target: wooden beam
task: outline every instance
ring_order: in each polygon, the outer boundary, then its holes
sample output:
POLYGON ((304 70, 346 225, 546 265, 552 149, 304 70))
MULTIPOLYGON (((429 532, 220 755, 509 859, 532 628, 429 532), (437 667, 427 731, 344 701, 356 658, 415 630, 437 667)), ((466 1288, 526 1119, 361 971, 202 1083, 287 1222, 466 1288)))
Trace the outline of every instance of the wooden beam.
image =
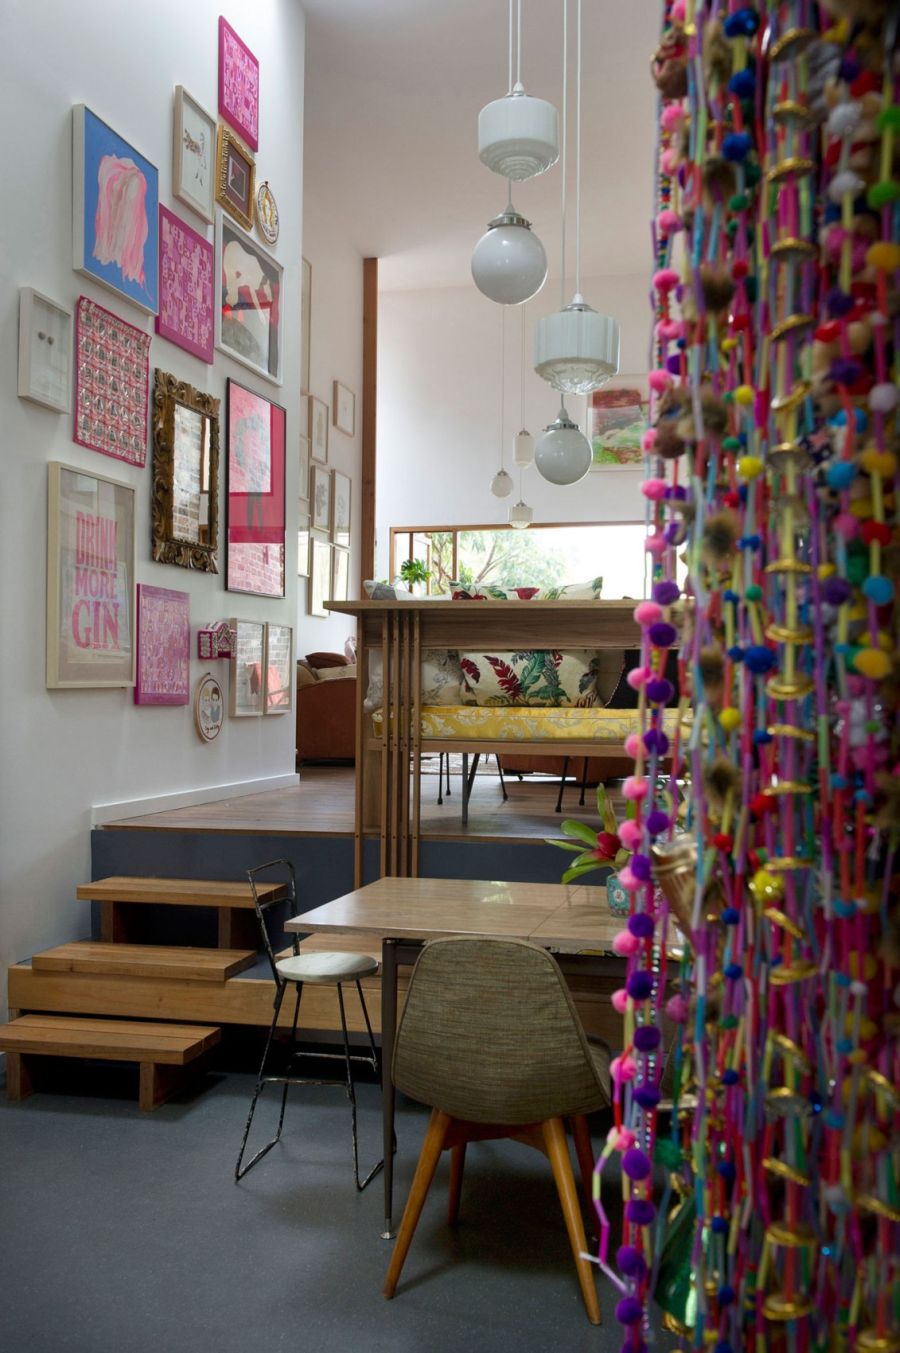
POLYGON ((363 263, 363 333, 361 515, 360 573, 357 593, 362 596, 362 581, 375 576, 376 492, 377 341, 378 299, 378 258, 364 258, 363 263))

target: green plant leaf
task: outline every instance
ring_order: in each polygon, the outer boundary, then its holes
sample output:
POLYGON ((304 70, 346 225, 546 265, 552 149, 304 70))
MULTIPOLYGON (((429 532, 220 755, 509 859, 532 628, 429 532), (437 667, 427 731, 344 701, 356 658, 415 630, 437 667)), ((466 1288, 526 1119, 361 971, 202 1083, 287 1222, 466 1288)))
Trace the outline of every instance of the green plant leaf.
POLYGON ((544 843, 554 846, 563 850, 577 854, 583 854, 582 845, 571 842, 548 838, 544 838, 544 843))
POLYGON ((585 824, 571 819, 566 819, 561 824, 561 829, 566 836, 574 837, 592 847, 597 847, 597 832, 585 824))
POLYGON ((599 862, 593 864, 583 865, 573 865, 562 875, 562 883, 568 883, 600 867, 599 862))

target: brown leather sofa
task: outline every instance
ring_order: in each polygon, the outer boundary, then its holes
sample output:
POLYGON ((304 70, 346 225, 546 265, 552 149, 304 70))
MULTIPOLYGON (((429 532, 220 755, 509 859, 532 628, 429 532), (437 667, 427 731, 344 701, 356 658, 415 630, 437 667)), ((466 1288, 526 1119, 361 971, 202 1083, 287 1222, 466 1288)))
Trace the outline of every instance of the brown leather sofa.
POLYGON ((309 679, 310 664, 298 662, 298 676, 296 696, 296 746, 298 766, 305 762, 326 761, 354 762, 355 758, 356 666, 347 667, 346 675, 340 666, 310 669, 317 674, 309 679), (320 675, 322 670, 334 673, 326 678, 320 675), (301 665, 307 670, 303 675, 300 671, 301 665))

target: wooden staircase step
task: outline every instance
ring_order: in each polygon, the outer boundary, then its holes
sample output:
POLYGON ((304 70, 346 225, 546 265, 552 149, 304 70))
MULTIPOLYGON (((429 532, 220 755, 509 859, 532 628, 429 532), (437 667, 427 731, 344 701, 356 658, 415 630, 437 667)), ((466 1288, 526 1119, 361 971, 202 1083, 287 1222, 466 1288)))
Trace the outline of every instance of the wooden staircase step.
MULTIPOLYGON (((78 887, 75 895, 80 899, 85 900, 141 904, 223 907, 254 910, 254 902, 250 882, 216 881, 138 876, 110 876, 78 887)), ((257 891, 262 903, 287 897, 287 888, 283 883, 258 884, 257 891)))
POLYGON ((165 946, 79 941, 64 944, 35 955, 31 960, 34 969, 51 972, 102 974, 140 978, 180 978, 191 981, 222 982, 253 965, 258 955, 252 950, 165 946))

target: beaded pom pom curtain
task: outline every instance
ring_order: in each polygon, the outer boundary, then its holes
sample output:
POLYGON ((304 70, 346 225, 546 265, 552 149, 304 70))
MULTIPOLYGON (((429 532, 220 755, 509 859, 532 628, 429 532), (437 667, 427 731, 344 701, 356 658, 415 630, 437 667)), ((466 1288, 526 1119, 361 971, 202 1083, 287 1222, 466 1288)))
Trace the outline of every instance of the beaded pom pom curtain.
POLYGON ((655 361, 645 483, 652 592, 635 613, 643 629, 642 664, 628 677, 640 691, 642 733, 626 794, 638 806, 628 843, 636 850, 621 880, 631 895, 631 915, 616 947, 628 957, 628 985, 613 999, 625 1016, 625 1050, 613 1064, 615 1124, 597 1169, 618 1152, 625 1188, 625 1236, 613 1258, 601 1202, 601 1265, 619 1290, 616 1308, 626 1351, 647 1348, 649 1302, 655 1297, 682 1347, 720 1350, 900 1350, 900 1204, 897 1187, 900 955, 896 863, 898 824, 897 496, 900 333, 900 6, 883 0, 785 0, 748 6, 716 0, 669 0, 652 69, 661 102, 653 289, 655 361), (670 646, 679 650, 682 696, 692 708, 669 784, 656 771, 668 748, 661 715, 676 693, 662 673, 670 646), (658 1113, 666 1082, 659 1057, 666 1014, 677 1032, 671 1063, 674 1112, 658 1113), (672 912, 687 940, 678 973, 665 965, 672 912), (662 1197, 652 1189, 654 1159, 667 1181, 662 1197), (675 579, 678 556, 689 566, 683 593, 675 579), (688 786, 680 810, 674 778, 688 786))

